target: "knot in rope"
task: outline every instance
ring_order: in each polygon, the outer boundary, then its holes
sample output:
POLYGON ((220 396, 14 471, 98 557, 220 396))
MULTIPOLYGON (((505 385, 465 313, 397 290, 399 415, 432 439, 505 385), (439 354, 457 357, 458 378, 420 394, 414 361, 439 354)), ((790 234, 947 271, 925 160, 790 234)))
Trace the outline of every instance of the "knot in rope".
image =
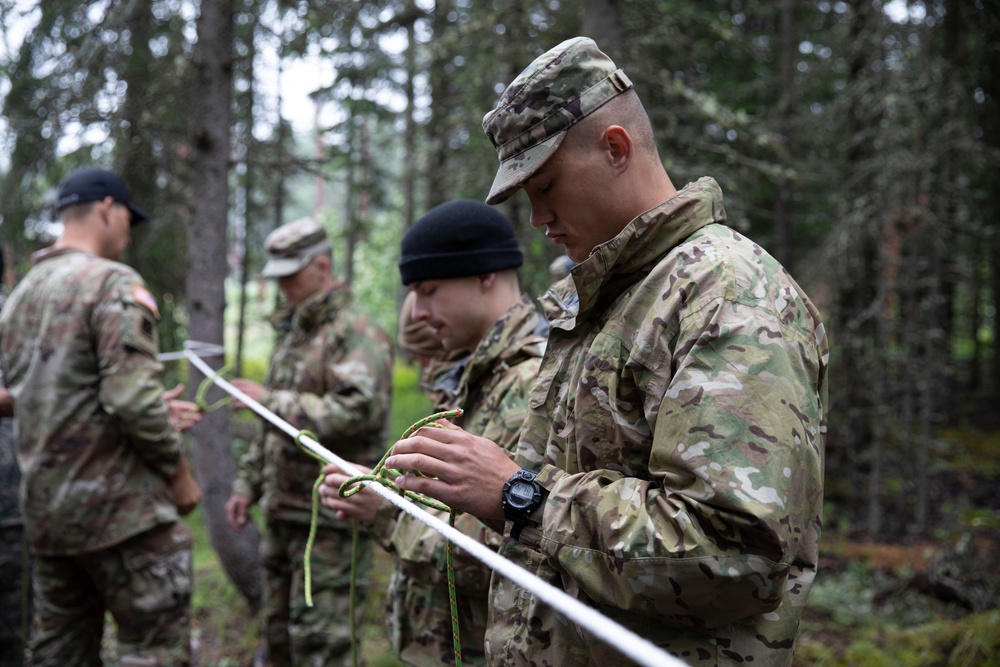
POLYGON ((231 395, 227 395, 212 404, 208 403, 206 397, 207 392, 215 382, 230 370, 230 364, 226 364, 217 372, 213 371, 211 375, 206 375, 200 384, 193 400, 203 413, 210 413, 232 403, 233 399, 231 395))
MULTIPOLYGON (((414 492, 401 489, 394 480, 403 474, 402 471, 386 467, 385 462, 394 450, 394 445, 388 449, 379 462, 370 473, 354 476, 343 482, 338 491, 339 495, 344 498, 352 496, 363 488, 363 482, 372 482, 377 483, 415 502, 431 508, 447 512, 452 512, 450 507, 432 498, 414 492)), ((424 426, 429 426, 437 428, 445 428, 435 422, 444 419, 452 419, 463 415, 463 409, 454 409, 433 414, 411 425, 401 436, 400 440, 405 439, 424 426)), ((413 471, 416 476, 426 476, 418 471, 413 471)))
MULTIPOLYGON (((348 498, 361 490, 365 483, 377 483, 419 504, 449 513, 449 526, 455 527, 456 510, 434 499, 418 493, 401 489, 393 480, 402 475, 402 471, 386 467, 385 462, 395 449, 393 444, 370 473, 354 476, 345 481, 337 491, 341 497, 348 498)), ((453 545, 449 539, 445 546, 450 613, 452 624, 454 660, 456 667, 462 667, 461 645, 455 576, 453 545)), ((411 425, 401 436, 400 440, 405 439, 424 426, 444 428, 438 421, 442 419, 452 419, 463 414, 463 409, 454 409, 433 414, 411 425)), ((413 471, 415 475, 426 476, 418 471, 413 471)), ((352 571, 355 564, 352 560, 352 571)))

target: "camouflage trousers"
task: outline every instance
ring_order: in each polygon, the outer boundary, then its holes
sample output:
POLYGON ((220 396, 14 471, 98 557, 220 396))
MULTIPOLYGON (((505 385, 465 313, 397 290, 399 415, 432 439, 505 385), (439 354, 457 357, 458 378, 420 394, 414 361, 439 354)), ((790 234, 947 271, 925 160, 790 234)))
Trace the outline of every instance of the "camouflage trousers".
MULTIPOLYGON (((389 586, 386 605, 389 613, 389 625, 391 641, 396 655, 408 665, 419 667, 436 667, 455 664, 453 631, 449 597, 446 581, 431 582, 435 577, 409 572, 397 562, 389 586)), ((457 595, 457 606, 463 666, 483 666, 487 664, 484 647, 488 602, 486 592, 476 595, 457 595)))
POLYGON ((183 523, 161 525, 102 551, 66 557, 34 556, 35 609, 28 664, 49 667, 102 665, 100 653, 106 611, 111 613, 117 624, 118 651, 121 667, 189 665, 190 609, 192 574, 191 532, 183 523))
POLYGON ((23 529, 19 526, 0 528, 0 667, 22 667, 25 642, 30 614, 30 561, 23 538, 23 529))
MULTIPOLYGON (((319 527, 311 554, 311 565, 313 608, 306 605, 304 581, 305 573, 304 556, 309 530, 309 525, 290 522, 268 522, 261 547, 264 572, 264 612, 270 664, 274 667, 311 667, 351 665, 350 591, 352 538, 350 531, 319 527)), ((358 569, 356 599, 356 617, 359 624, 363 621, 372 559, 372 540, 362 534, 358 543, 358 569)))

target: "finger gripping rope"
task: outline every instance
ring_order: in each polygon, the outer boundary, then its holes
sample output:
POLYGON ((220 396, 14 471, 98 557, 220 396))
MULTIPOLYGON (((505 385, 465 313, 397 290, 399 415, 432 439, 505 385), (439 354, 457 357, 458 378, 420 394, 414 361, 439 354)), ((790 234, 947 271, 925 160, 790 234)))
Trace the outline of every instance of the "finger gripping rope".
MULTIPOLYGON (((449 513, 449 525, 454 527, 457 512, 446 505, 424 495, 402 489, 393 481, 403 473, 385 466, 385 462, 394 450, 394 444, 387 451, 371 473, 352 477, 345 481, 338 490, 340 497, 348 498, 362 489, 364 482, 380 484, 413 501, 426 506, 449 513)), ((456 667, 462 667, 461 644, 458 616, 454 566, 453 545, 449 539, 446 543, 446 558, 449 601, 453 635, 453 648, 456 667)), ((400 440, 405 439, 424 426, 445 428, 436 422, 442 419, 453 419, 462 415, 464 410, 457 409, 433 414, 411 425, 402 435, 400 440)), ((413 471, 414 475, 425 476, 418 471, 413 471)), ((352 574, 354 565, 352 560, 352 574)))

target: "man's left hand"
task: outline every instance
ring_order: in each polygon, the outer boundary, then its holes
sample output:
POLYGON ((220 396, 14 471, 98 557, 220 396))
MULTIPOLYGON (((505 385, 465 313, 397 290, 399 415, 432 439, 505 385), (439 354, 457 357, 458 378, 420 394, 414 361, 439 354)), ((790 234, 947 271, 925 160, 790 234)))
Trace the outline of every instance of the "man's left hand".
MULTIPOLYGON (((259 402, 266 390, 264 386, 257 382, 242 378, 238 378, 231 381, 231 384, 255 401, 259 402)), ((234 396, 233 399, 233 407, 236 409, 247 408, 247 405, 234 396)))
POLYGON ((168 410, 168 415, 171 426, 176 430, 181 431, 185 431, 189 429, 201 419, 201 412, 199 407, 196 403, 184 400, 178 400, 177 397, 183 392, 184 384, 179 384, 172 389, 163 392, 163 397, 167 404, 168 410))
POLYGON ((397 442, 392 455, 385 462, 386 467, 406 471, 420 470, 427 477, 407 474, 394 480, 401 488, 435 498, 455 509, 469 513, 483 520, 504 520, 501 500, 504 483, 520 468, 503 449, 488 439, 473 435, 441 419, 446 428, 423 427, 408 438, 397 442))

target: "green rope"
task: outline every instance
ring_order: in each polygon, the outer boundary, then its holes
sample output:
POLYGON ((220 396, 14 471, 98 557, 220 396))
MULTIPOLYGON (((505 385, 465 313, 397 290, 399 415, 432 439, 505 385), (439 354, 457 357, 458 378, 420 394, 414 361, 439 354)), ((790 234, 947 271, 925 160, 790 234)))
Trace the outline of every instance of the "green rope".
MULTIPOLYGON (((356 519, 353 523, 352 540, 352 555, 349 594, 349 621, 351 632, 351 646, 352 664, 356 667, 359 663, 359 648, 360 642, 356 618, 358 545, 360 538, 359 523, 356 519)), ((325 477, 322 470, 314 483, 312 489, 310 529, 303 557, 305 577, 304 587, 306 605, 313 608, 312 585, 311 556, 318 528, 318 520, 320 504, 319 488, 325 477)), ((326 462, 324 458, 314 452, 302 443, 302 438, 307 436, 318 443, 316 435, 307 430, 301 430, 295 435, 295 443, 307 454, 320 462, 321 466, 326 462)))
POLYGON ((207 404, 206 395, 208 391, 215 382, 231 369, 229 363, 217 372, 215 372, 210 376, 205 377, 199 386, 195 396, 195 402, 204 413, 212 412, 232 403, 232 396, 227 395, 219 400, 212 404, 207 404))
MULTIPOLYGON (((312 488, 311 516, 309 533, 304 554, 305 586, 305 600, 308 607, 313 607, 312 589, 311 556, 318 526, 319 504, 319 488, 325 476, 321 472, 315 481, 312 488)), ((295 443, 308 455, 320 461, 321 465, 325 463, 324 459, 304 445, 301 440, 304 436, 318 442, 316 435, 307 430, 300 430, 295 437, 295 443)))
MULTIPOLYGON (((448 506, 426 496, 402 489, 393 481, 403 473, 385 466, 385 461, 393 452, 393 445, 370 473, 351 477, 342 484, 338 494, 346 499, 361 490, 363 482, 377 483, 413 501, 434 509, 449 512, 449 525, 454 527, 457 512, 448 506)), ((449 601, 453 635, 453 647, 456 667, 462 667, 460 632, 458 615, 454 563, 453 546, 450 540, 446 542, 446 560, 449 601)), ((457 409, 433 414, 411 425, 401 436, 400 440, 405 439, 424 426, 444 428, 436 423, 439 419, 450 419, 463 415, 463 410, 457 409)), ((420 471, 412 471, 414 475, 425 476, 420 471)), ((354 563, 352 561, 352 584, 354 563)))

